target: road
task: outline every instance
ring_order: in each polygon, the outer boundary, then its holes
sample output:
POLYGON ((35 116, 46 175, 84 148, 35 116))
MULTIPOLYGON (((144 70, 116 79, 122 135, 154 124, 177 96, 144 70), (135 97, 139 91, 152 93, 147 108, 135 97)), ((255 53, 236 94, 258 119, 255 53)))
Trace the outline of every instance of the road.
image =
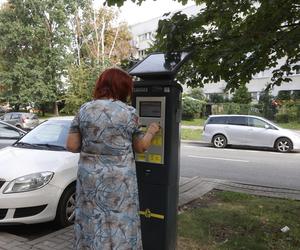
POLYGON ((280 153, 268 150, 242 149, 236 148, 216 149, 200 143, 181 143, 181 168, 180 175, 186 177, 200 176, 206 178, 213 178, 266 186, 282 187, 300 190, 300 153, 280 153))

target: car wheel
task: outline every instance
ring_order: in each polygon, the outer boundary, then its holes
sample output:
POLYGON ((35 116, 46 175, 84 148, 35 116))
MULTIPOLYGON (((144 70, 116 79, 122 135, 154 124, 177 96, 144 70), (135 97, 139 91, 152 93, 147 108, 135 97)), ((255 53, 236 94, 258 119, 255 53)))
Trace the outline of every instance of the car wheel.
POLYGON ((214 147, 219 148, 225 148, 227 145, 227 140, 225 136, 220 134, 214 136, 212 141, 214 146, 214 147))
POLYGON ((67 188, 63 193, 61 197, 58 205, 56 214, 55 223, 56 224, 61 227, 66 227, 73 224, 74 223, 75 215, 75 196, 76 188, 75 184, 73 184, 67 188))
POLYGON ((285 153, 290 152, 292 150, 293 146, 293 145, 290 139, 286 138, 280 138, 276 141, 275 145, 275 149, 280 152, 285 153))

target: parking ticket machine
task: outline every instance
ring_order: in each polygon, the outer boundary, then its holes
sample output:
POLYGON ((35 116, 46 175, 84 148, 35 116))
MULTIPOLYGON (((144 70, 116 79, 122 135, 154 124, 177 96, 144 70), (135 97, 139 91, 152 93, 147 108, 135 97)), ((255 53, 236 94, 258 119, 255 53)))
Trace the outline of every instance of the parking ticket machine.
POLYGON ((172 56, 168 56, 162 53, 157 53, 151 54, 128 71, 128 73, 141 79, 134 82, 134 88, 132 102, 139 116, 140 122, 140 129, 145 131, 151 122, 156 122, 160 124, 160 131, 153 137, 151 147, 144 153, 139 153, 135 154, 139 192, 141 222, 143 245, 144 250, 175 250, 176 246, 177 210, 179 181, 180 143, 180 138, 179 127, 181 119, 181 99, 182 87, 174 79, 175 75, 181 66, 187 59, 189 54, 182 52, 172 56))

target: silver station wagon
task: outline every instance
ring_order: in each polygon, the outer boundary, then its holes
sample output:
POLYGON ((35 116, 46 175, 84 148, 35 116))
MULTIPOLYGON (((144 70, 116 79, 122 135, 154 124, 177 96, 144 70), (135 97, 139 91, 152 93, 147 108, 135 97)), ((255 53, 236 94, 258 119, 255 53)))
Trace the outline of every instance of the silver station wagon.
POLYGON ((282 128, 268 120, 261 117, 248 115, 211 115, 206 121, 204 126, 202 138, 204 142, 211 143, 217 148, 223 148, 229 145, 233 145, 250 146, 268 148, 273 148, 280 152, 289 152, 293 150, 300 150, 300 133, 290 130, 282 128))
POLYGON ((13 125, 24 130, 30 130, 37 126, 39 124, 39 120, 36 114, 31 113, 17 112, 11 112, 4 114, 1 118, 1 120, 13 125))

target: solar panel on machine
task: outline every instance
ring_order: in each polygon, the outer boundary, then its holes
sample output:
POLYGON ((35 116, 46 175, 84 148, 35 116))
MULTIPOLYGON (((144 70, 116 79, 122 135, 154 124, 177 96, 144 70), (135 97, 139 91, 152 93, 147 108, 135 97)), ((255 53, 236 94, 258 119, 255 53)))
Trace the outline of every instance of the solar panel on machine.
POLYGON ((136 76, 145 75, 155 75, 159 74, 166 75, 175 75, 180 67, 183 63, 189 54, 190 53, 184 52, 177 52, 175 53, 168 54, 162 53, 154 53, 149 55, 144 59, 140 62, 135 65, 129 70, 129 74, 136 76))

